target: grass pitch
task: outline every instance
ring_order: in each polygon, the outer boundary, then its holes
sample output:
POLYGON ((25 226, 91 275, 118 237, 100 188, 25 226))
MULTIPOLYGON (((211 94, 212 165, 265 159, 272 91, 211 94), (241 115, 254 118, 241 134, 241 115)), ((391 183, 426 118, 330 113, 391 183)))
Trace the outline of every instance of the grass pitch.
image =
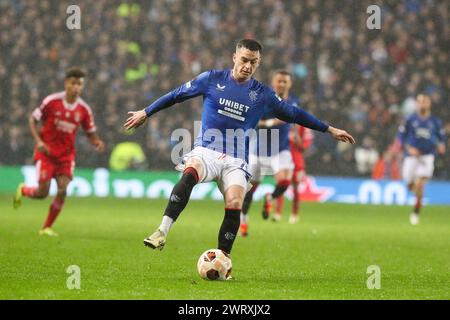
POLYGON ((142 240, 158 226, 166 204, 165 200, 69 198, 55 226, 60 238, 39 237, 37 232, 44 220, 51 200, 35 201, 25 199, 22 207, 16 211, 12 209, 10 196, 0 196, 0 299, 450 299, 450 211, 448 207, 424 207, 420 226, 409 226, 408 217, 411 208, 398 206, 374 206, 302 203, 300 224, 290 226, 287 222, 290 203, 286 202, 284 221, 276 223, 262 220, 260 214, 261 202, 252 204, 249 238, 237 237, 232 254, 234 280, 223 282, 203 281, 198 275, 196 269, 197 259, 204 250, 217 247, 217 233, 223 217, 223 203, 210 201, 191 201, 173 228, 163 251, 154 251, 143 246, 142 240), (70 265, 79 265, 81 272, 81 290, 69 290, 66 285, 69 275, 66 271, 70 265), (372 265, 380 266, 381 274, 381 289, 368 289, 366 283, 369 276, 366 269, 372 265))

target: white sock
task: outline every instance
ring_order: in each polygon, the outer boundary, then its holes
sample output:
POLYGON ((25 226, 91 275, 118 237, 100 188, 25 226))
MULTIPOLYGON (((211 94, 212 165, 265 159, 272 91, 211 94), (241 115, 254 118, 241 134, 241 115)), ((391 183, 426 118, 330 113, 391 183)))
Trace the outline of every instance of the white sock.
POLYGON ((164 214, 160 227, 159 225, 159 230, 163 232, 165 236, 167 236, 170 229, 173 223, 174 222, 172 218, 165 215, 164 214))

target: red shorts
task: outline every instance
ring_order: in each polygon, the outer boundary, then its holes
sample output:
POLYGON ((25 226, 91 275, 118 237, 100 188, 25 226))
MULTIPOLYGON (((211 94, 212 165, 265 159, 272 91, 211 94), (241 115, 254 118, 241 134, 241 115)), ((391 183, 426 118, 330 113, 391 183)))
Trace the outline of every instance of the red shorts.
POLYGON ((72 179, 75 166, 75 161, 71 160, 60 161, 47 158, 43 158, 45 159, 40 159, 36 161, 37 176, 39 182, 43 182, 50 181, 53 177, 62 176, 66 176, 72 179))

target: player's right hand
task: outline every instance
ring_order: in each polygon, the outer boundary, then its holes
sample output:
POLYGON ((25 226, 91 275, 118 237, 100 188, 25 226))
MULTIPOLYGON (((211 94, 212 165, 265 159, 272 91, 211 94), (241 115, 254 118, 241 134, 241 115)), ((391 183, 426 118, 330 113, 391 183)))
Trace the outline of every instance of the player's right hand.
POLYGON ((437 147, 437 152, 442 155, 445 154, 446 150, 445 145, 443 144, 438 144, 437 147))
POLYGON ((142 125, 146 121, 147 117, 146 113, 143 109, 139 111, 132 111, 128 112, 129 117, 126 121, 124 125, 124 127, 128 130, 135 128, 137 128, 142 125))

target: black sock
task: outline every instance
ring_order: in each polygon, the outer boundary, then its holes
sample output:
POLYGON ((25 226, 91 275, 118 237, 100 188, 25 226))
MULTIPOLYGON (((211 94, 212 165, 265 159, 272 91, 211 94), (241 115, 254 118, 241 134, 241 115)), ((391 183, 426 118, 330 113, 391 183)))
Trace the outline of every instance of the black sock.
POLYGON ((246 216, 250 208, 252 202, 254 191, 251 190, 247 192, 244 199, 242 207, 242 213, 246 216))
POLYGON ((164 215, 169 216, 175 222, 180 214, 186 206, 188 202, 193 188, 198 182, 198 177, 197 173, 195 169, 188 167, 184 172, 182 177, 179 181, 174 187, 170 196, 169 202, 166 208, 164 215))
POLYGON ((225 215, 219 232, 218 241, 218 248, 224 251, 229 254, 230 254, 232 247, 240 225, 240 215, 241 209, 225 209, 225 215))
POLYGON ((252 182, 252 187, 246 194, 243 203, 242 209, 242 213, 246 216, 250 208, 253 198, 253 196, 255 192, 259 185, 259 182, 252 182))
POLYGON ((274 199, 279 197, 279 196, 283 195, 286 190, 288 189, 289 185, 288 183, 282 182, 277 184, 275 189, 272 194, 272 198, 274 199))

